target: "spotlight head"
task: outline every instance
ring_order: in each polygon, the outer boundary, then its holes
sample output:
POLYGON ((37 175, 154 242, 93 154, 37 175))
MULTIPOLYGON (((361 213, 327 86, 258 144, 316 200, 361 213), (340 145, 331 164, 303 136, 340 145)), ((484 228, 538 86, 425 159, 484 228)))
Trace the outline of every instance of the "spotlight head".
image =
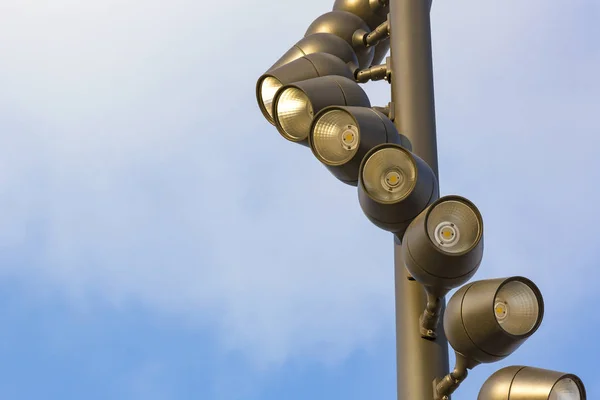
POLYGON ((273 100, 278 89, 287 84, 304 80, 323 76, 334 75, 343 76, 349 79, 354 79, 353 73, 346 63, 337 57, 327 53, 314 53, 302 57, 287 64, 283 65, 264 74, 258 79, 256 90, 257 101, 262 112, 265 117, 270 123, 274 125, 273 110, 273 100))
POLYGON ((448 303, 444 318, 444 329, 449 342, 456 352, 469 361, 469 369, 481 363, 488 363, 501 360, 511 354, 527 340, 538 328, 543 318, 544 306, 542 294, 533 282, 522 276, 478 281, 465 285, 454 294, 448 303))
POLYGON ((275 125, 283 137, 291 141, 308 146, 308 138, 314 116, 326 107, 333 105, 371 107, 368 97, 362 88, 353 80, 340 76, 325 76, 307 80, 284 86, 275 95, 273 106, 275 125))
POLYGON ((483 221, 480 212, 472 202, 460 196, 446 196, 437 200, 415 218, 406 231, 402 240, 402 254, 407 270, 415 280, 422 284, 436 297, 442 297, 449 291, 467 282, 476 272, 481 262, 483 255, 483 221))
POLYGON ((576 375, 526 366, 510 366, 499 370, 489 377, 480 390, 477 400, 586 400, 586 391, 582 382, 576 375))
POLYGON ((380 228, 401 236, 414 218, 430 204, 434 201, 438 194, 437 180, 433 172, 426 162, 398 144, 383 144, 375 147, 366 154, 361 163, 359 170, 358 195, 361 208, 370 221, 380 228))
POLYGON ((322 110, 314 118, 308 139, 310 147, 316 157, 336 178, 345 183, 357 187, 360 163, 368 151, 379 144, 388 143, 394 143, 410 148, 410 143, 407 138, 399 134, 390 119, 378 111, 371 108, 347 106, 331 106, 322 110))
POLYGON ((347 11, 356 15, 366 22, 369 27, 373 30, 378 26, 385 21, 389 12, 389 6, 384 3, 387 3, 380 0, 336 0, 333 7, 333 10, 347 11))
POLYGON ((352 13, 345 11, 335 10, 322 15, 311 24, 306 32, 305 37, 317 33, 328 33, 333 34, 343 39, 352 46, 357 56, 359 68, 368 68, 372 63, 375 49, 373 47, 367 48, 362 42, 355 46, 354 35, 358 31, 368 34, 371 30, 364 20, 352 13))
POLYGON ((353 72, 358 68, 358 58, 352 46, 343 39, 331 33, 316 33, 305 37, 299 41, 289 50, 273 65, 269 69, 269 71, 291 62, 304 56, 309 54, 320 53, 327 53, 335 56, 347 63, 353 72))

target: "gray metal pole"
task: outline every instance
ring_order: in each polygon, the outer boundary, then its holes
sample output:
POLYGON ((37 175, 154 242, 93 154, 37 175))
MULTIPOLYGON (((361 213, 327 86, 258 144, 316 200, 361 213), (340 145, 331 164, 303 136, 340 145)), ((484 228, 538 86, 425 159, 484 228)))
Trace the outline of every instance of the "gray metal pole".
MULTIPOLYGON (((390 45, 392 61, 392 96, 395 124, 399 131, 411 141, 414 153, 426 161, 438 177, 434 95, 430 19, 430 2, 423 0, 390 0, 390 45)), ((433 400, 433 383, 434 379, 443 377, 449 373, 447 340, 440 326, 435 342, 421 338, 419 331, 419 318, 426 306, 426 298, 424 290, 420 284, 408 279, 408 275, 402 260, 400 243, 395 237, 396 342, 397 350, 397 382, 398 400, 433 400)))

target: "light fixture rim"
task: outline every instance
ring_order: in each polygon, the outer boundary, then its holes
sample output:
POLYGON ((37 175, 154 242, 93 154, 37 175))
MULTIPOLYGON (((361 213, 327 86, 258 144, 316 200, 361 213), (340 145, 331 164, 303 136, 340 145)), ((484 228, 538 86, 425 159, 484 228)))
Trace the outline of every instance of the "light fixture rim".
POLYGON ((545 388, 549 387, 548 397, 558 382, 564 379, 572 379, 576 384, 581 396, 580 400, 587 400, 587 395, 584 383, 578 376, 572 373, 568 373, 529 365, 518 364, 504 367, 497 370, 491 375, 486 380, 480 389, 478 398, 482 398, 482 394, 488 395, 484 398, 491 398, 489 395, 494 392, 493 388, 501 386, 509 391, 502 390, 507 395, 509 395, 516 381, 520 381, 520 379, 525 379, 525 382, 519 382, 527 384, 527 376, 531 377, 531 372, 540 377, 534 372, 541 373, 542 382, 547 384, 545 388), (521 378, 522 374, 526 377, 521 378))
MULTIPOLYGON (((257 81, 256 90, 256 94, 257 102, 261 111, 268 122, 275 126, 275 122, 274 117, 275 116, 271 117, 266 109, 262 100, 261 92, 261 88, 264 81, 268 78, 272 78, 277 80, 283 85, 281 81, 275 76, 268 72, 259 77, 257 81)), ((273 110, 273 115, 274 113, 275 103, 274 103, 277 92, 276 92, 273 98, 272 104, 273 110)))
POLYGON ((500 290, 507 284, 511 282, 520 282, 525 284, 533 291, 536 296, 536 300, 538 300, 538 314, 537 319, 534 325, 530 330, 530 331, 522 335, 515 335, 505 330, 495 317, 493 319, 495 323, 502 331, 502 332, 510 337, 517 339, 526 339, 533 335, 538 329, 543 321, 544 311, 544 302, 542 293, 533 281, 523 276, 513 276, 503 280, 496 290, 492 299, 492 304, 491 309, 494 310, 495 302, 497 296, 500 290))
MULTIPOLYGON (((273 110, 274 124, 281 136, 287 140, 293 142, 297 143, 306 141, 308 138, 295 138, 286 133, 280 123, 277 111, 277 107, 280 99, 284 92, 289 89, 295 89, 301 91, 307 98, 312 107, 312 102, 306 93, 301 87, 297 86, 297 82, 287 84, 278 89, 273 99, 273 110)), ((311 127, 314 120, 314 116, 311 122, 311 127)), ((310 136, 310 130, 309 133, 310 136)))
POLYGON ((484 226, 482 214, 474 203, 465 197, 458 195, 447 195, 439 198, 429 206, 425 214, 424 225, 426 231, 426 235, 431 244, 448 256, 455 257, 459 257, 469 253, 480 244, 483 239, 484 226), (451 253, 436 245, 436 243, 432 240, 427 231, 427 226, 429 217, 434 208, 445 201, 458 201, 466 204, 475 213, 480 225, 477 238, 469 248, 463 251, 451 253))
POLYGON ((400 145, 393 143, 383 143, 374 147, 367 152, 361 161, 358 178, 359 184, 363 192, 373 201, 382 205, 392 205, 397 204, 407 199, 414 191, 417 185, 419 177, 419 170, 414 154, 400 145), (372 155, 381 150, 385 149, 387 148, 392 148, 400 150, 408 155, 415 170, 415 179, 410 190, 404 197, 394 201, 382 201, 374 198, 364 185, 364 179, 362 179, 365 165, 372 155))
POLYGON ((553 392, 552 391, 557 384, 564 379, 571 379, 577 386, 579 390, 579 394, 581 395, 581 399, 579 400, 586 400, 587 398, 585 387, 582 380, 576 375, 571 373, 565 373, 555 381, 550 390, 549 394, 553 392))
POLYGON ((325 165, 333 167, 339 167, 347 164, 351 162, 356 156, 360 147, 362 137, 359 123, 355 116, 345 108, 348 106, 344 106, 334 105, 326 107, 317 113, 313 119, 309 133, 308 138, 309 146, 314 155, 319 161, 325 165), (331 163, 325 161, 318 153, 315 147, 314 142, 313 135, 314 137, 314 131, 319 120, 326 114, 334 111, 339 111, 343 112, 351 117, 355 124, 357 128, 359 133, 358 142, 356 147, 353 152, 352 156, 349 160, 345 162, 341 162, 331 163))

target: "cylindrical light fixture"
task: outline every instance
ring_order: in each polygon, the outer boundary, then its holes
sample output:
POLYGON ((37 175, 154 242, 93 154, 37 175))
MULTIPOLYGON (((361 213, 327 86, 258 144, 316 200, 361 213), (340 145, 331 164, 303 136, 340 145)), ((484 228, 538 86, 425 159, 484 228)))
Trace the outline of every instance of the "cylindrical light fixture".
POLYGON ((399 134, 391 120, 380 112, 371 108, 347 106, 331 106, 322 110, 314 118, 308 139, 310 147, 318 160, 339 180, 350 185, 357 186, 360 164, 367 152, 376 146, 385 143, 394 143, 399 144, 406 148, 410 148, 410 143, 407 138, 399 134))
POLYGON ((480 390, 477 400, 586 400, 586 392, 582 381, 576 376, 572 374, 525 366, 510 366, 499 370, 489 377, 480 390))
MULTIPOLYGON (((332 10, 347 11, 359 17, 366 22, 371 31, 376 29, 380 25, 386 21, 389 10, 389 3, 378 0, 336 0, 332 10)), ((388 52, 390 47, 390 40, 385 40, 375 46, 373 58, 370 65, 377 65, 381 64, 388 52)))
POLYGON ((476 272, 481 262, 483 255, 483 218, 475 205, 464 197, 452 195, 440 198, 413 220, 402 239, 403 250, 402 254, 407 270, 418 282, 422 284, 437 297, 442 297, 449 291, 467 282, 476 272))
POLYGON ((355 81, 341 76, 327 76, 311 79, 284 86, 278 90, 274 98, 273 109, 275 124, 282 136, 288 140, 308 146, 308 138, 314 116, 326 107, 334 105, 371 107, 370 102, 366 93, 355 81))
POLYGON ((333 10, 347 11, 363 19, 372 31, 373 30, 387 19, 387 15, 389 11, 389 5, 385 2, 378 0, 335 0, 333 10))
POLYGON ((371 30, 365 21, 355 14, 346 11, 336 10, 324 14, 317 18, 309 27, 306 32, 305 36, 309 36, 316 33, 328 33, 333 34, 345 40, 348 44, 352 46, 358 59, 358 65, 360 69, 370 67, 373 60, 375 47, 366 47, 362 42, 356 43, 355 33, 362 32, 362 34, 369 33, 371 30))
POLYGON ((313 53, 300 58, 264 74, 258 79, 256 90, 257 100, 262 113, 269 122, 274 125, 273 110, 273 102, 276 92, 284 85, 318 77, 332 75, 343 76, 349 79, 354 79, 353 73, 346 63, 337 57, 327 53, 313 53))
POLYGON ((420 319, 420 332, 423 338, 436 339, 443 298, 450 290, 467 282, 475 273, 479 267, 483 256, 483 219, 477 207, 464 197, 452 195, 440 198, 417 216, 408 227, 402 239, 402 257, 407 270, 413 278, 424 286, 427 293, 427 305, 420 319))
POLYGON ((526 341, 539 327, 543 318, 544 306, 542 294, 533 282, 523 276, 477 281, 465 285, 454 294, 448 303, 444 316, 444 329, 449 342, 456 352, 469 361, 469 369, 479 364, 499 361, 512 353, 526 341))
POLYGON ((370 150, 364 157, 359 170, 358 197, 362 210, 370 221, 380 228, 401 236, 414 218, 423 210, 436 199, 438 190, 436 177, 430 167, 421 159, 400 145, 394 144, 382 144, 370 150))
POLYGON ((305 37, 300 40, 289 50, 274 64, 269 69, 269 71, 291 62, 306 55, 316 53, 327 53, 335 56, 346 62, 353 71, 357 69, 359 62, 353 47, 343 39, 331 33, 316 33, 305 37))

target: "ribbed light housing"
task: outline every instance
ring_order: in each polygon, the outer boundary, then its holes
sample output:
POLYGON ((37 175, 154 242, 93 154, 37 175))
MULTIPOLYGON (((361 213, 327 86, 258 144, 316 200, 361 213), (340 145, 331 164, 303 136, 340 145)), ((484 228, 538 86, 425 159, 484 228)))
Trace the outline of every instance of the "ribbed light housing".
POLYGON ((415 186, 417 177, 417 169, 415 163, 408 152, 402 150, 397 148, 384 148, 373 153, 366 161, 364 166, 362 179, 367 192, 372 198, 381 203, 391 203, 400 201, 409 195, 415 186))
POLYGON ((282 134, 289 139, 295 141, 306 139, 310 130, 311 125, 314 114, 312 105, 306 94, 297 88, 291 87, 283 91, 279 99, 276 111, 279 123, 282 130, 282 134))
POLYGON ((450 253, 460 253, 468 250, 476 244, 482 232, 482 226, 480 218, 478 214, 470 205, 463 201, 451 199, 438 204, 431 210, 427 218, 427 232, 431 240, 440 248, 444 251, 450 253))
POLYGON ((313 132, 313 147, 319 160, 325 164, 333 166, 341 165, 351 160, 357 152, 360 141, 360 133, 353 118, 348 112, 336 109, 326 113, 316 122, 313 132))
POLYGON ((501 327, 507 332, 513 335, 518 336, 524 335, 528 333, 534 328, 539 317, 540 308, 538 302, 537 296, 530 286, 525 283, 518 281, 510 281, 501 287, 497 294, 494 301, 495 313, 496 318, 501 327))

